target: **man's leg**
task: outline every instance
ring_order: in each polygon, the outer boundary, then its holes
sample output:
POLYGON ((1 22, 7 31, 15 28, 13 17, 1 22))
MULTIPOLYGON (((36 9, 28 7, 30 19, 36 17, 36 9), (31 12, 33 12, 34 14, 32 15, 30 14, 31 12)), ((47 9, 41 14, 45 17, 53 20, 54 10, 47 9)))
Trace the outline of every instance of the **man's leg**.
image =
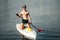
POLYGON ((21 29, 24 29, 24 25, 25 24, 21 23, 21 29))
POLYGON ((29 31, 33 30, 32 29, 29 23, 27 23, 27 28, 28 26, 27 30, 29 31))
POLYGON ((30 28, 31 28, 29 23, 27 23, 27 27, 30 28))

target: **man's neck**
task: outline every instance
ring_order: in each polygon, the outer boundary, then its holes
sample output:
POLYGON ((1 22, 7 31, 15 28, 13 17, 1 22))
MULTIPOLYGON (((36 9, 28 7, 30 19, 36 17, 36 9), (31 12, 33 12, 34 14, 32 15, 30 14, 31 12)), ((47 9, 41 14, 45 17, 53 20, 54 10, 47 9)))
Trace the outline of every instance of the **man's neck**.
POLYGON ((28 11, 26 10, 21 10, 24 11, 28 11))

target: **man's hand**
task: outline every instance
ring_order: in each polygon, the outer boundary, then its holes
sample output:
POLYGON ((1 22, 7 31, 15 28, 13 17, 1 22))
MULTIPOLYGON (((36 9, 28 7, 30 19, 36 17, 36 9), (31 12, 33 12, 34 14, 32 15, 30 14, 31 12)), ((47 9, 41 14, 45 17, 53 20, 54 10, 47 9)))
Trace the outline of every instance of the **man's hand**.
POLYGON ((18 14, 15 15, 18 16, 18 14))
POLYGON ((20 17, 19 14, 16 14, 16 16, 20 17))

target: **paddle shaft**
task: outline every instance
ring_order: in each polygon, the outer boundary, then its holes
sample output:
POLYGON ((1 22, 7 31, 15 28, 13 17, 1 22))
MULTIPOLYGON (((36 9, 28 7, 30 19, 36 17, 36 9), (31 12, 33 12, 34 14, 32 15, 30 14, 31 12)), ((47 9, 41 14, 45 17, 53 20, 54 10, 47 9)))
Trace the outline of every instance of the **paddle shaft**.
POLYGON ((32 26, 38 30, 38 28, 31 23, 32 26))
POLYGON ((42 32, 45 31, 40 28, 39 30, 35 25, 34 25, 31 23, 32 26, 37 29, 38 32, 42 32))

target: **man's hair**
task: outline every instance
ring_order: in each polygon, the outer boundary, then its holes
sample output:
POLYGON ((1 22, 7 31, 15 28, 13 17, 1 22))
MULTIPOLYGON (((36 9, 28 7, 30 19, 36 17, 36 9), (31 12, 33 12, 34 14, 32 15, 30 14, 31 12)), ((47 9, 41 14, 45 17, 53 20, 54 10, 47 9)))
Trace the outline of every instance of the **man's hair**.
POLYGON ((26 4, 25 6, 24 4, 22 8, 26 8, 26 4))

